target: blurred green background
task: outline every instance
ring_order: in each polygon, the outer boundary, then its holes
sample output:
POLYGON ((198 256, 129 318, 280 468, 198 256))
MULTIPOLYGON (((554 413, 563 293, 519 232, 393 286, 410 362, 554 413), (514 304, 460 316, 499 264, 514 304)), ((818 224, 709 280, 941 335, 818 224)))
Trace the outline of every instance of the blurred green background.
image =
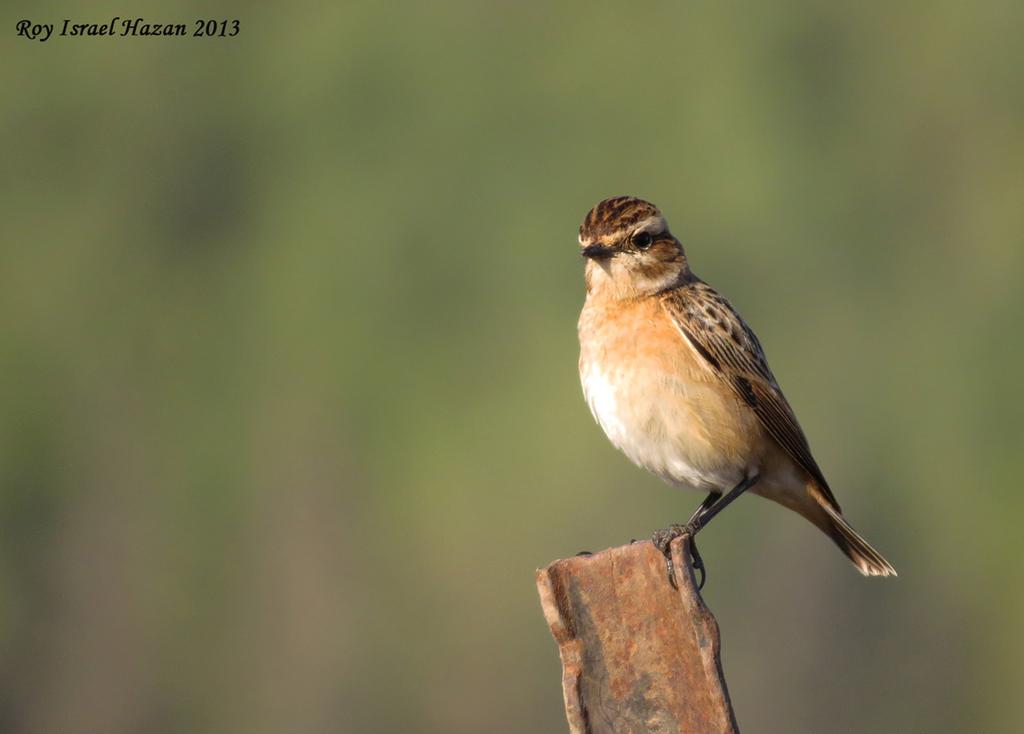
POLYGON ((588 413, 577 381, 575 320, 584 295, 575 229, 598 199, 628 192, 657 202, 687 247, 695 271, 728 295, 756 330, 849 517, 900 569, 897 581, 864 580, 817 530, 773 504, 751 497, 731 508, 701 539, 711 578, 704 595, 723 629, 724 669, 744 732, 1016 732, 1024 730, 1024 595, 1021 474, 1024 295, 1024 5, 1007 2, 825 3, 419 3, 106 5, 89 11, 57 3, 7 4, 0 36, 4 155, 0 175, 0 730, 14 732, 564 732, 559 661, 535 597, 533 570, 560 556, 617 545, 687 516, 701 496, 670 489, 614 452, 588 413), (235 38, 17 38, 16 20, 98 22, 126 13, 166 22, 239 17, 242 32, 235 38))

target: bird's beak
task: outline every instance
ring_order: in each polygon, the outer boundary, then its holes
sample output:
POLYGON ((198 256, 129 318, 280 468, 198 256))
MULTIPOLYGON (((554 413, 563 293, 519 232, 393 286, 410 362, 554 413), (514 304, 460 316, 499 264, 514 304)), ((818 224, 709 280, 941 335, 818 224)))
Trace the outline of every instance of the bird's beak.
POLYGON ((599 260, 611 257, 615 253, 615 248, 609 247, 599 244, 592 244, 585 247, 581 250, 581 254, 584 258, 599 260))

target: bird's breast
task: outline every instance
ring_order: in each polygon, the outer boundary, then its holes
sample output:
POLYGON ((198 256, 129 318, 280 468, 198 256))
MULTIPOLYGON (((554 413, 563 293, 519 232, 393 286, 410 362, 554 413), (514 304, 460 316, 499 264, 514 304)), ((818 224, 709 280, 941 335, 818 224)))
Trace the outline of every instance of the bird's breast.
POLYGON ((725 491, 739 482, 756 463, 762 440, 761 429, 756 417, 693 350, 656 301, 652 300, 617 308, 605 308, 592 304, 586 305, 580 319, 580 374, 584 395, 592 413, 612 443, 637 464, 672 483, 706 491, 725 491))

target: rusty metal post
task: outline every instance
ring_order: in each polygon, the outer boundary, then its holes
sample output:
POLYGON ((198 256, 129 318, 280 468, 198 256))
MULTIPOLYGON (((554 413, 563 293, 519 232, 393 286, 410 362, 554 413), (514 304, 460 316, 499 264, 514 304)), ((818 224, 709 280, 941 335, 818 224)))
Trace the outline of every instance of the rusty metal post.
POLYGON ((635 543, 591 555, 559 560, 537 571, 536 578, 544 614, 559 648, 563 669, 563 689, 570 734, 738 734, 720 662, 718 625, 698 593, 685 536, 671 545, 677 589, 666 578, 664 557, 649 542, 635 543))

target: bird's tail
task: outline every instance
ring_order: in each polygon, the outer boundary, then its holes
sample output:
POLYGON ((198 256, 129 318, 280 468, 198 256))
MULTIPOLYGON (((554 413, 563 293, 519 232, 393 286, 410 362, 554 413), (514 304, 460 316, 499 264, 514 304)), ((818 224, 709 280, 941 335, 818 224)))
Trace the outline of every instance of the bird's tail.
POLYGON ((849 525, 839 512, 826 501, 820 501, 819 504, 827 516, 822 528, 848 557, 864 576, 896 576, 897 572, 893 566, 856 531, 849 525))

